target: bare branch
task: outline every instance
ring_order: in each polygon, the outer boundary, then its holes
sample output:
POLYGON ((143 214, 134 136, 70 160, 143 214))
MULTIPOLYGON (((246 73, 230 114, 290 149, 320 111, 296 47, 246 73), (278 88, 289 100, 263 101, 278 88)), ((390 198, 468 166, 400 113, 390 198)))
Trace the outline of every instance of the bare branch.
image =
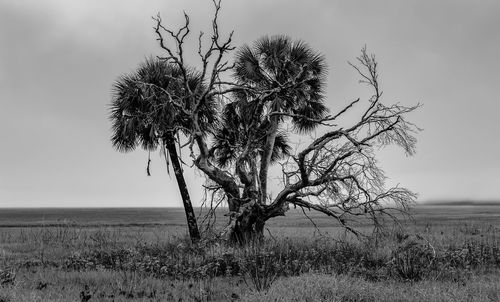
MULTIPOLYGON (((374 154, 374 147, 381 147, 391 144, 396 144, 402 147, 407 154, 413 155, 416 141, 412 134, 421 130, 403 117, 418 108, 419 104, 408 107, 398 104, 387 106, 381 103, 382 94, 379 90, 377 64, 373 55, 369 56, 364 47, 358 61, 361 67, 348 63, 362 76, 361 83, 369 84, 374 90, 374 95, 368 100, 369 104, 359 121, 348 127, 331 130, 317 138, 300 152, 295 158, 294 164, 282 165, 282 171, 285 187, 267 208, 270 216, 280 212, 283 205, 287 203, 316 210, 336 219, 349 231, 358 234, 348 223, 347 217, 369 217, 375 226, 379 227, 383 215, 395 220, 401 217, 395 213, 405 213, 408 205, 415 201, 416 195, 406 189, 397 187, 386 190, 384 186, 385 174, 378 168, 374 154)), ((357 98, 328 120, 334 120, 341 116, 361 100, 357 98)))

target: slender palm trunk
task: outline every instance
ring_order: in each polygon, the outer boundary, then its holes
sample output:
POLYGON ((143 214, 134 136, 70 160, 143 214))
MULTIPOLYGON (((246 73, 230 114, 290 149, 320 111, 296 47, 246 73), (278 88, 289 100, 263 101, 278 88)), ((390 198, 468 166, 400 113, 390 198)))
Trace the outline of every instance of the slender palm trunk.
POLYGON ((168 134, 165 140, 166 149, 168 150, 172 164, 174 172, 176 178, 183 203, 184 208, 186 216, 190 237, 192 242, 195 243, 201 238, 197 224, 196 216, 195 215, 190 197, 181 167, 180 160, 179 160, 175 144, 174 135, 168 134))
POLYGON ((277 136, 278 128, 278 122, 277 117, 271 117, 271 124, 266 137, 266 140, 261 161, 260 173, 259 174, 261 194, 261 203, 265 205, 267 195, 267 191, 268 171, 270 164, 274 147, 275 141, 277 136))

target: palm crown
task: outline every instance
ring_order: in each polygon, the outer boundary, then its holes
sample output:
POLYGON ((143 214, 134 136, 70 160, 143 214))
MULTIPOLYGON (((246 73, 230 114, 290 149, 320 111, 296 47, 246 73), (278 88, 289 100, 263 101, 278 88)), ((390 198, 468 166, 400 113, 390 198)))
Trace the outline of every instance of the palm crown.
MULTIPOLYGON (((183 72, 174 65, 162 60, 150 58, 140 65, 137 71, 131 74, 121 76, 114 84, 110 118, 112 122, 112 142, 115 148, 122 152, 131 151, 139 145, 146 150, 153 150, 157 148, 160 140, 166 139, 167 133, 174 134, 180 132, 189 132, 192 128, 191 113, 193 109, 197 92, 203 90, 203 85, 200 74, 191 69, 186 71, 187 83, 188 87, 185 87, 183 80, 183 72), (192 90, 188 93, 186 89, 192 90)), ((199 122, 206 131, 210 131, 216 123, 216 107, 213 101, 208 98, 203 104, 199 115, 199 122)))
MULTIPOLYGON (((325 116, 328 110, 323 101, 323 88, 326 78, 326 65, 322 56, 316 53, 305 43, 301 41, 292 41, 288 36, 277 36, 260 38, 252 47, 246 45, 239 50, 236 55, 235 78, 241 84, 257 88, 261 91, 280 89, 272 97, 265 109, 269 112, 293 114, 291 121, 297 130, 306 132, 314 129, 317 124, 313 120, 319 119, 325 116)), ((256 95, 248 94, 250 98, 256 98, 256 95)))

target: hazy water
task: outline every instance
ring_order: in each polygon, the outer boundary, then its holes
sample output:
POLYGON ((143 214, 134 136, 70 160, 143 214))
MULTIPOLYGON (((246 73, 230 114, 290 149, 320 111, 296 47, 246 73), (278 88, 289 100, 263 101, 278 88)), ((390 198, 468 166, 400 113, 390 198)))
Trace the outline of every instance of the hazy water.
POLYGON ((155 225, 159 224, 178 225, 184 225, 184 210, 181 208, 8 208, 6 209, 0 209, 0 227, 17 226, 34 226, 39 225, 44 226, 70 224, 80 225, 155 225))
MULTIPOLYGON (((185 225, 185 216, 183 208, 0 208, 0 227, 68 225, 90 226, 113 225, 119 226, 166 225, 181 226, 185 225)), ((495 224, 500 223, 500 206, 438 206, 418 205, 412 210, 415 220, 420 223, 436 223, 453 220, 457 222, 478 220, 485 221, 490 221, 495 224)), ((299 209, 295 210, 288 211, 286 217, 280 217, 270 220, 268 225, 283 227, 311 227, 311 222, 299 209)), ((312 211, 306 211, 307 215, 315 221, 318 226, 328 227, 337 225, 334 220, 320 213, 312 211)), ((220 209, 218 221, 225 222, 227 218, 223 216, 225 209, 220 209)))

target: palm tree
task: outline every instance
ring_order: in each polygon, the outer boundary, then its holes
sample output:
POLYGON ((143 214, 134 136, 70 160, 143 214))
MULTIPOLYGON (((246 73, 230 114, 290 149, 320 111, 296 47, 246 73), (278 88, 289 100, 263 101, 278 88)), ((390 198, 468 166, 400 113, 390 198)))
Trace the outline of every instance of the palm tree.
POLYGON ((323 102, 323 88, 326 77, 326 65, 322 56, 314 52, 302 41, 293 41, 285 36, 275 36, 273 37, 264 37, 256 41, 252 47, 244 46, 237 51, 235 61, 234 82, 243 89, 234 91, 230 102, 225 105, 221 115, 219 126, 214 133, 214 142, 211 155, 215 163, 221 168, 232 164, 244 188, 236 207, 232 211, 240 212, 233 226, 230 238, 240 242, 261 238, 265 221, 269 218, 266 213, 268 168, 283 156, 289 155, 291 150, 287 134, 282 124, 288 120, 295 130, 302 133, 312 131, 326 115, 328 111, 323 102))
MULTIPOLYGON (((162 60, 150 58, 140 65, 138 69, 133 73, 121 76, 114 84, 110 118, 112 122, 112 144, 118 151, 125 152, 132 151, 138 146, 147 151, 152 151, 160 148, 168 153, 167 164, 169 160, 172 164, 185 210, 190 236, 193 242, 199 240, 200 236, 192 204, 182 170, 181 163, 177 150, 178 136, 180 132, 189 132, 193 122, 189 114, 193 107, 197 89, 202 89, 201 76, 193 70, 185 70, 187 81, 184 81, 184 72, 174 65, 162 60), (190 90, 192 94, 186 93, 186 87, 190 90)), ((215 123, 216 109, 212 101, 206 101, 199 115, 199 121, 208 132, 215 123)))
POLYGON ((247 103, 261 103, 261 107, 253 106, 258 109, 252 116, 259 116, 262 121, 260 126, 266 134, 262 149, 260 170, 261 202, 265 203, 267 188, 267 177, 269 165, 272 161, 276 143, 285 143, 284 138, 281 134, 280 126, 287 118, 298 132, 310 132, 318 125, 317 120, 323 118, 327 114, 328 110, 324 103, 323 87, 326 79, 326 65, 323 57, 312 50, 308 45, 301 41, 292 41, 288 36, 278 36, 268 37, 261 37, 252 47, 247 45, 238 50, 236 57, 235 76, 238 83, 255 88, 256 91, 269 91, 274 89, 278 92, 272 94, 266 99, 262 99, 259 94, 246 93, 247 103))

